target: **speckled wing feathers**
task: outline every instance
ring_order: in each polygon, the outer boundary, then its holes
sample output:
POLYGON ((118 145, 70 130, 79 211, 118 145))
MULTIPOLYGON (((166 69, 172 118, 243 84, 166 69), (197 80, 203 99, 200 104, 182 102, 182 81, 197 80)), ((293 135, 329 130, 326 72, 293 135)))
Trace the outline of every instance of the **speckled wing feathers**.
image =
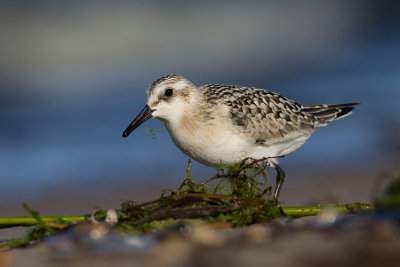
POLYGON ((311 114, 301 112, 302 106, 278 94, 265 90, 256 88, 227 85, 206 85, 199 88, 202 90, 207 102, 213 105, 218 104, 223 104, 229 106, 230 112, 230 117, 234 125, 238 127, 257 143, 261 144, 267 141, 273 141, 281 140, 291 133, 304 131, 307 135, 314 131, 315 117, 311 114))

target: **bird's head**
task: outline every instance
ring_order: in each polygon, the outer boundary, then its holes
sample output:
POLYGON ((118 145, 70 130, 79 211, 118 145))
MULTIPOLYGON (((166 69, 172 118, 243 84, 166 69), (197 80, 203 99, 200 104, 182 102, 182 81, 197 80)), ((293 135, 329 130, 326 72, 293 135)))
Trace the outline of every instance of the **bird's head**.
POLYGON ((123 137, 126 137, 134 130, 144 122, 152 117, 157 118, 167 123, 179 117, 184 110, 186 106, 191 104, 192 99, 196 96, 197 89, 191 82, 182 76, 173 74, 158 79, 151 84, 146 91, 147 95, 147 103, 143 109, 131 123, 123 133, 123 137))

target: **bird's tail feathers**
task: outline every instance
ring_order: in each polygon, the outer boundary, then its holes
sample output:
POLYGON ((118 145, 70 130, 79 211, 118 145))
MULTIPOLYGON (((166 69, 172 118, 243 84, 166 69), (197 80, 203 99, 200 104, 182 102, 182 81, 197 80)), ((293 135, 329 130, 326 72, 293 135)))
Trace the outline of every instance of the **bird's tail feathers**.
POLYGON ((344 104, 340 104, 322 105, 307 105, 302 107, 302 111, 313 115, 317 120, 317 126, 320 127, 327 125, 330 122, 338 119, 343 118, 351 114, 353 109, 354 109, 354 106, 359 104, 361 103, 348 103, 344 104))

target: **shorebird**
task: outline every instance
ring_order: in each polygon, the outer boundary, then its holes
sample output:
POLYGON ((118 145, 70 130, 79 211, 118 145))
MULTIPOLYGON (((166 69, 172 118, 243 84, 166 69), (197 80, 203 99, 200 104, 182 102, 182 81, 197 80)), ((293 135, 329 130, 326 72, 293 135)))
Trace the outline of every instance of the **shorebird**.
POLYGON ((182 76, 173 74, 162 77, 153 82, 147 89, 147 104, 121 135, 126 137, 145 121, 151 118, 156 118, 162 121, 176 146, 191 158, 205 165, 215 167, 222 167, 237 163, 247 158, 258 159, 266 158, 268 164, 276 168, 277 172, 274 197, 277 201, 285 177, 285 173, 278 164, 277 158, 284 156, 298 149, 310 136, 313 132, 333 121, 351 114, 354 107, 357 103, 326 105, 301 105, 279 94, 259 88, 220 84, 210 84, 197 87, 187 79, 182 76))

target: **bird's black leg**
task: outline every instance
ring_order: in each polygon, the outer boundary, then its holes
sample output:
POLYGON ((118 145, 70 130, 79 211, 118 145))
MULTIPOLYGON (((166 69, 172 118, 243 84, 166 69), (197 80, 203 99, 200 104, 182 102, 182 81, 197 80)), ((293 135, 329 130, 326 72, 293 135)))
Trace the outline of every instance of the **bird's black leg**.
POLYGON ((276 185, 274 193, 274 200, 277 201, 285 178, 285 174, 283 170, 281 169, 279 165, 275 165, 275 168, 277 172, 276 181, 276 185))

